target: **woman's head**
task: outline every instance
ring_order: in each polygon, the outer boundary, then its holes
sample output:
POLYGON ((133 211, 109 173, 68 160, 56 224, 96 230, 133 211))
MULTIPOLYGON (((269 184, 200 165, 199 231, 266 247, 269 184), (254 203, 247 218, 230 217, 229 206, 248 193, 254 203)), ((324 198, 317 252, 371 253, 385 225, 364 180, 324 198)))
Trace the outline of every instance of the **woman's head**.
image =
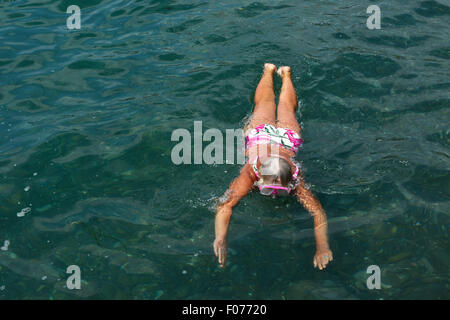
POLYGON ((287 187, 292 180, 292 173, 290 164, 285 160, 281 158, 277 157, 271 157, 266 160, 262 162, 259 170, 261 177, 263 180, 263 184, 277 184, 282 186, 287 187))

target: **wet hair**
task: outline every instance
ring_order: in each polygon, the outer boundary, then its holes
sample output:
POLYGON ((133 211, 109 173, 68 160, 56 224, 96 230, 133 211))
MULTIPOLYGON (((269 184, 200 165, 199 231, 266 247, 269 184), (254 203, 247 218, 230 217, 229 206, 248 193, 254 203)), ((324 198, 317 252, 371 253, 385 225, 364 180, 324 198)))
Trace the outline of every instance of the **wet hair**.
POLYGON ((275 183, 278 179, 282 186, 287 187, 292 180, 292 172, 290 164, 285 160, 281 158, 276 157, 272 157, 267 160, 261 163, 261 166, 259 170, 264 183, 270 184, 275 183))

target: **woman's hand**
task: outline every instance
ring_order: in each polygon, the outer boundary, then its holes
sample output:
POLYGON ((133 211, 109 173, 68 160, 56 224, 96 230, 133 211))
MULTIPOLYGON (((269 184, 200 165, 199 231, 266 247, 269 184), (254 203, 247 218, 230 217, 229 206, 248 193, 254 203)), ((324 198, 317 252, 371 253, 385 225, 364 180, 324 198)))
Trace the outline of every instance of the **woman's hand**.
POLYGON ((214 251, 217 258, 218 256, 218 261, 220 265, 220 267, 224 268, 225 266, 227 254, 226 245, 226 240, 224 239, 220 239, 216 238, 214 242, 214 251))
POLYGON ((326 247, 317 248, 316 253, 313 260, 314 266, 315 267, 319 267, 320 270, 324 269, 328 263, 329 262, 333 260, 333 258, 331 250, 330 250, 327 245, 326 247))

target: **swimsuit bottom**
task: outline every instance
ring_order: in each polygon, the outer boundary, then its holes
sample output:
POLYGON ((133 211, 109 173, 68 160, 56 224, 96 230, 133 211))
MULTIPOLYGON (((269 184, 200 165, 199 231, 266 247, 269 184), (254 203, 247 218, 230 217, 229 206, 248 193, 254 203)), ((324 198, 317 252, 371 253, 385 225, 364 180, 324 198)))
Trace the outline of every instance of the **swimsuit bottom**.
POLYGON ((303 141, 298 134, 294 131, 289 129, 281 128, 277 128, 272 125, 268 124, 262 124, 250 130, 245 139, 245 146, 247 149, 255 145, 262 144, 277 144, 292 151, 296 154, 303 141))

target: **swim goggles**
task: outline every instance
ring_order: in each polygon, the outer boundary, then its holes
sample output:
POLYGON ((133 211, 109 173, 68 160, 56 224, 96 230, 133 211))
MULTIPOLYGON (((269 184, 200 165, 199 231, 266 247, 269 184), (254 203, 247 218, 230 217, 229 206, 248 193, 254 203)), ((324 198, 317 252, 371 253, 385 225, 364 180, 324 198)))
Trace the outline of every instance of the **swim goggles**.
POLYGON ((258 186, 261 194, 264 195, 268 196, 272 195, 287 196, 291 192, 291 188, 284 187, 277 185, 260 185, 258 186))

